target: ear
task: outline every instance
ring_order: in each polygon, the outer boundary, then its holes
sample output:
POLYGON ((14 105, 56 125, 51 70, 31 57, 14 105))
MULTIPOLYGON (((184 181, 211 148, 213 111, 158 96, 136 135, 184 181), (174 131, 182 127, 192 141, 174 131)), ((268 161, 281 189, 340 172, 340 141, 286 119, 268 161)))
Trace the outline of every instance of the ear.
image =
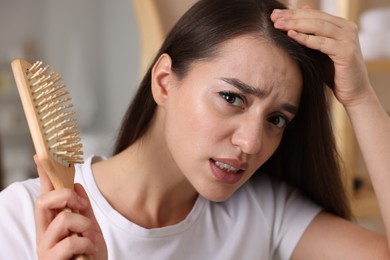
POLYGON ((159 58, 154 65, 152 70, 151 81, 151 88, 153 97, 155 101, 159 106, 164 105, 169 93, 170 88, 172 83, 173 74, 171 69, 172 61, 171 57, 167 54, 163 53, 159 58))

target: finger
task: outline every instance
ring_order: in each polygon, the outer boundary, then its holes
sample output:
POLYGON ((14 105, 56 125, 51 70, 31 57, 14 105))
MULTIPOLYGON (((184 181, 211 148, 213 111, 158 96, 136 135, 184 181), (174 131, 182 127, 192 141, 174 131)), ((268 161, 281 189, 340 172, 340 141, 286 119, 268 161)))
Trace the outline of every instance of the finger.
POLYGON ((279 15, 288 18, 282 18, 275 20, 274 27, 286 31, 290 37, 294 39, 301 44, 307 47, 318 50, 326 54, 335 58, 334 63, 337 60, 344 60, 348 61, 348 55, 358 51, 357 26, 344 19, 339 18, 343 24, 342 28, 336 25, 331 21, 339 19, 336 17, 325 14, 315 10, 302 10, 283 11, 283 15, 279 15), (321 14, 318 18, 314 18, 310 15, 304 13, 310 13, 315 12, 321 14), (295 15, 300 12, 302 16, 295 15), (294 19, 290 17, 295 17, 294 19))
POLYGON ((348 67, 352 64, 354 64, 360 60, 362 60, 362 57, 358 42, 350 41, 338 41, 330 39, 330 38, 300 33, 293 30, 288 31, 288 36, 292 38, 300 44, 312 49, 318 50, 327 55, 332 59, 335 65, 346 66, 348 67))
POLYGON ((286 20, 297 19, 316 19, 326 21, 335 25, 336 26, 343 28, 349 25, 348 24, 344 18, 343 18, 326 13, 322 12, 321 11, 309 8, 304 8, 300 9, 274 9, 271 15, 271 20, 275 22, 277 20, 282 19, 286 20))
POLYGON ((100 236, 103 240, 103 235, 97 220, 94 213, 88 196, 85 190, 82 185, 78 184, 75 184, 75 190, 79 196, 83 198, 88 202, 86 207, 78 212, 81 214, 90 219, 94 225, 94 234, 83 233, 82 235, 85 236, 92 238, 90 239, 95 239, 100 236))
POLYGON ((294 30, 289 30, 288 32, 288 36, 292 38, 300 44, 312 49, 314 49, 326 54, 332 57, 333 56, 337 55, 337 52, 340 51, 340 48, 338 44, 336 41, 326 37, 311 35, 303 33, 300 33, 294 30))
POLYGON ((81 210, 86 207, 88 202, 83 198, 79 196, 73 191, 69 189, 60 189, 39 196, 36 201, 35 206, 35 213, 37 229, 37 239, 40 240, 44 234, 49 225, 59 211, 63 210, 65 208, 69 208, 75 210, 81 210))
POLYGON ((294 30, 303 33, 326 37, 337 40, 343 40, 348 39, 354 37, 350 30, 346 31, 342 28, 334 25, 334 24, 324 20, 316 19, 287 19, 289 20, 282 19, 278 19, 274 24, 275 28, 280 29, 285 31, 294 30))
POLYGON ((73 210, 82 210, 87 206, 88 202, 87 200, 80 196, 72 189, 65 188, 63 189, 55 190, 49 193, 43 194, 37 198, 36 207, 48 211, 57 210, 61 211, 66 208, 69 208, 73 210))
POLYGON ((75 191, 78 195, 81 198, 86 202, 86 206, 82 209, 80 209, 80 214, 81 214, 92 220, 95 223, 97 223, 97 221, 94 214, 89 198, 85 190, 82 185, 77 183, 74 187, 75 191))
POLYGON ((106 244, 104 238, 103 233, 96 219, 90 202, 87 194, 82 185, 78 184, 75 184, 75 190, 78 194, 89 202, 87 207, 84 208, 86 209, 80 210, 80 214, 82 214, 90 219, 94 225, 94 232, 93 234, 89 234, 85 232, 82 235, 89 238, 94 242, 97 247, 98 250, 96 255, 104 255, 107 253, 106 248, 106 244))
POLYGON ((56 216, 54 220, 50 224, 45 233, 45 239, 40 242, 40 246, 44 248, 52 248, 60 241, 71 235, 80 233, 93 234, 94 232, 94 225, 91 220, 77 213, 74 213, 69 210, 64 210, 56 216))
MULTIPOLYGON (((83 237, 75 236, 71 236, 65 238, 58 243, 52 248, 50 248, 48 255, 47 259, 72 259, 76 255, 96 255, 97 251, 97 247, 88 239, 83 237)), ((40 251, 43 252, 48 252, 46 251, 40 251)))
POLYGON ((35 156, 33 158, 36 165, 39 177, 40 183, 40 194, 43 194, 48 192, 54 189, 49 177, 46 172, 41 165, 39 159, 37 155, 33 155, 35 156))

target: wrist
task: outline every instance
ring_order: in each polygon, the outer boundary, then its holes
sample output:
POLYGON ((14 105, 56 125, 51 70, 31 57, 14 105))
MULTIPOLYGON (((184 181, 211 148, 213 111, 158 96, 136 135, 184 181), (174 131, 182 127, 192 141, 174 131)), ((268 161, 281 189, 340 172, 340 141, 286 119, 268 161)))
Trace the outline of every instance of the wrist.
POLYGON ((366 115, 370 113, 375 113, 379 110, 382 110, 383 108, 375 92, 372 87, 370 87, 363 93, 352 100, 352 98, 350 101, 343 104, 350 117, 352 117, 355 115, 366 115))
POLYGON ((353 109, 373 103, 377 103, 378 99, 375 92, 371 85, 361 89, 358 94, 354 95, 354 97, 346 98, 340 101, 343 105, 347 111, 351 109, 353 109))

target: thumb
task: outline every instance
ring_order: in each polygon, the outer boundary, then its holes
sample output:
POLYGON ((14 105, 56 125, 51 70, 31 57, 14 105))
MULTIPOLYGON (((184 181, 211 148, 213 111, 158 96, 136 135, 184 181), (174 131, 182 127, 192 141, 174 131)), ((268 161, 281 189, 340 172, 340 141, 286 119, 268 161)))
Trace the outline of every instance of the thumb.
POLYGON ((35 154, 33 158, 36 165, 40 181, 40 194, 44 194, 54 189, 54 188, 48 175, 42 166, 37 155, 35 154))
POLYGON ((87 202, 87 206, 78 212, 81 214, 85 216, 91 220, 95 223, 98 223, 96 219, 88 196, 84 188, 81 184, 77 183, 74 185, 74 189, 77 194, 87 202))
POLYGON ((92 222, 94 226, 94 234, 82 234, 85 235, 90 236, 90 237, 95 244, 99 251, 98 255, 107 255, 107 248, 102 231, 96 218, 91 205, 90 201, 86 192, 82 185, 77 183, 74 187, 76 193, 81 197, 87 201, 87 206, 78 212, 82 215, 90 219, 92 222))

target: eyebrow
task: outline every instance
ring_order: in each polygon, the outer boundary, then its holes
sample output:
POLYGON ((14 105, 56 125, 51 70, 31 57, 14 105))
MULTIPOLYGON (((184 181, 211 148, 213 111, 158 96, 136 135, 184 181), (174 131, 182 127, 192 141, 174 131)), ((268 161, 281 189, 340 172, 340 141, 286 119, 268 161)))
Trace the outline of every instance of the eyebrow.
MULTIPOLYGON (((261 98, 261 97, 265 97, 269 95, 271 91, 266 91, 256 88, 253 87, 235 78, 229 78, 223 77, 220 79, 231 85, 239 90, 244 93, 254 95, 261 98)), ((291 104, 286 103, 282 103, 284 104, 281 104, 281 108, 291 114, 296 115, 298 111, 297 107, 291 104)))
POLYGON ((248 94, 254 95, 258 97, 265 97, 270 94, 269 93, 269 92, 255 88, 243 82, 238 79, 234 78, 226 78, 224 77, 220 79, 222 80, 236 88, 241 91, 248 94))
POLYGON ((298 108, 296 106, 286 103, 285 103, 281 105, 282 109, 283 109, 288 112, 294 115, 296 115, 298 111, 298 108))

